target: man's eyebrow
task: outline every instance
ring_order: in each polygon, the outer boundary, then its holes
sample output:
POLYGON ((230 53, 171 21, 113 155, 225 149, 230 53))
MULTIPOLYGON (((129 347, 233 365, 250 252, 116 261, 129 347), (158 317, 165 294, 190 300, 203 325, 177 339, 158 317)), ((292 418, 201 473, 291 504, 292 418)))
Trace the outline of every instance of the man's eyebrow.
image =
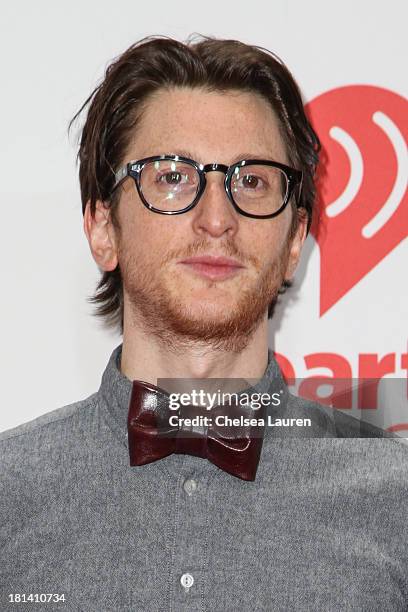
MULTIPOLYGON (((256 159, 276 161, 274 156, 269 153, 251 152, 241 152, 236 155, 231 159, 230 164, 231 165, 236 162, 246 159, 256 159)), ((189 150, 177 147, 171 150, 167 150, 164 154, 169 155, 178 155, 190 158, 201 163, 224 163, 225 160, 206 160, 204 161, 198 156, 189 150)))

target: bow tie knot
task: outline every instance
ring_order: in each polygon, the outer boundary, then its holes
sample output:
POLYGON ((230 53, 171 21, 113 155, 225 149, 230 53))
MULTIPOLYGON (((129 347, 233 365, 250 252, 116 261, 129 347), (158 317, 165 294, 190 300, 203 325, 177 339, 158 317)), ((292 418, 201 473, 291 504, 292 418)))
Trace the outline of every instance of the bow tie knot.
POLYGON ((166 457, 174 453, 191 455, 207 459, 221 469, 244 480, 254 480, 256 473, 263 442, 263 427, 249 423, 253 418, 260 419, 264 418, 264 408, 255 410, 252 406, 230 403, 226 405, 219 405, 209 411, 203 406, 181 404, 176 410, 170 408, 168 394, 155 385, 135 380, 133 383, 128 415, 128 433, 130 466, 144 465, 166 457))

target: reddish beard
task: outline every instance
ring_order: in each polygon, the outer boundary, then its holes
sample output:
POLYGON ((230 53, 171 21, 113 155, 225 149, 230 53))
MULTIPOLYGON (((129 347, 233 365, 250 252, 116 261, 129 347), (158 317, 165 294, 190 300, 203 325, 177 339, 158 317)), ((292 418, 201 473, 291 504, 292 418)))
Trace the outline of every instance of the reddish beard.
MULTIPOLYGON (((270 266, 260 272, 256 283, 241 288, 235 308, 222 316, 211 316, 200 310, 193 312, 187 308, 162 285, 159 280, 133 257, 122 251, 119 244, 119 265, 121 270, 125 300, 128 304, 129 310, 127 314, 134 325, 140 325, 157 338, 168 348, 178 351, 193 343, 199 343, 220 350, 231 352, 241 352, 247 345, 251 337, 263 319, 270 304, 276 301, 279 289, 282 285, 290 251, 290 236, 270 266)), ((198 255, 212 252, 204 240, 181 250, 169 252, 163 264, 198 255)), ((216 252, 229 257, 234 257, 244 264, 251 263, 256 270, 261 270, 261 264, 255 256, 245 257, 232 242, 227 242, 216 252)), ((210 282, 209 291, 214 283, 210 282)))

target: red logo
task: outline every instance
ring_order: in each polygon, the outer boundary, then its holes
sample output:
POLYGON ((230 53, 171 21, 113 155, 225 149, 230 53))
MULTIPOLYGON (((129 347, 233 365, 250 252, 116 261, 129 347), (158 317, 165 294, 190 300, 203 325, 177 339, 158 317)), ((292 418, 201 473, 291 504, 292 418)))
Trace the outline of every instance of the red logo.
MULTIPOLYGON (((311 232, 319 244, 321 260, 320 289, 320 317, 351 289, 408 235, 407 177, 408 173, 407 141, 408 123, 408 105, 405 99, 392 91, 368 85, 356 85, 338 88, 320 95, 307 105, 307 113, 322 143, 322 162, 318 177, 318 192, 316 216, 311 228, 311 232)), ((401 278, 406 274, 404 265, 401 278)))

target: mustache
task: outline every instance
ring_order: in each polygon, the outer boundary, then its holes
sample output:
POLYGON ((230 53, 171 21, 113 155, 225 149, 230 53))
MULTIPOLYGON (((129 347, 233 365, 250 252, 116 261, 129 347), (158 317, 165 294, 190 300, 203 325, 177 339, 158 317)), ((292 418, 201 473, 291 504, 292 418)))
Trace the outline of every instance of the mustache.
POLYGON ((247 263, 251 263, 256 269, 260 269, 260 261, 253 255, 247 255, 240 250, 232 240, 228 240, 222 243, 210 243, 208 240, 204 239, 203 240, 195 242, 183 248, 170 251, 166 255, 164 263, 169 263, 176 259, 185 259, 196 256, 217 254, 215 255, 234 258, 244 264, 247 263))

